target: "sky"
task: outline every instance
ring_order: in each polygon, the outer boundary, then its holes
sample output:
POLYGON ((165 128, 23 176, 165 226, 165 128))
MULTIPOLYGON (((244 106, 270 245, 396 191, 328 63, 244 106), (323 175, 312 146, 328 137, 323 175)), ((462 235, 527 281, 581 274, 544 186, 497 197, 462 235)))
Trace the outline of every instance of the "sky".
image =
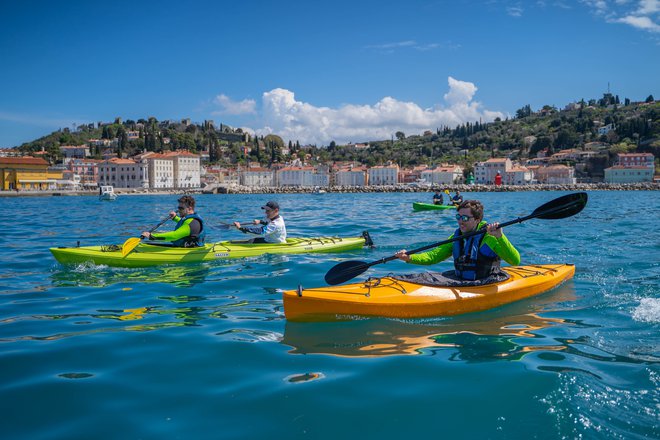
POLYGON ((3 1, 0 8, 0 148, 11 148, 66 127, 73 129, 79 124, 154 117, 159 120, 213 121, 261 135, 276 133, 286 141, 322 145, 390 139, 398 130, 410 136, 445 126, 514 116, 517 109, 529 104, 535 111, 548 104, 560 108, 571 102, 600 97, 609 90, 622 100, 643 101, 650 95, 660 99, 660 0, 349 0, 148 1, 23 0, 14 2, 3 1))

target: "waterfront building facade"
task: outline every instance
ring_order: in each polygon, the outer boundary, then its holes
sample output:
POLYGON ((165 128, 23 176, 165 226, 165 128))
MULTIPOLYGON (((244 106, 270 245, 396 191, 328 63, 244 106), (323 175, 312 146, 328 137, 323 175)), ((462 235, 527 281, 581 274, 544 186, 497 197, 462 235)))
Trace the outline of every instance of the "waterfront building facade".
POLYGON ((654 169, 646 166, 627 166, 615 165, 604 170, 604 183, 628 183, 649 182, 653 182, 654 173, 654 169))
POLYGON ((447 166, 442 166, 426 170, 421 173, 421 178, 428 183, 436 185, 439 184, 457 184, 463 182, 463 167, 456 165, 451 165, 447 166))
POLYGON ((98 182, 100 186, 109 185, 115 188, 148 188, 147 170, 145 164, 129 159, 112 158, 98 163, 98 182))
POLYGON ((48 169, 49 165, 43 158, 25 157, 0 157, 0 189, 4 191, 19 190, 32 190, 34 191, 56 189, 56 179, 50 178, 48 169))
POLYGON ((509 158, 492 158, 484 162, 479 162, 474 165, 474 169, 475 183, 480 184, 492 184, 495 182, 495 178, 497 174, 503 175, 514 166, 509 158))
POLYGON ((390 165, 382 166, 376 166, 368 169, 368 179, 369 185, 396 185, 398 182, 399 166, 395 164, 390 165))

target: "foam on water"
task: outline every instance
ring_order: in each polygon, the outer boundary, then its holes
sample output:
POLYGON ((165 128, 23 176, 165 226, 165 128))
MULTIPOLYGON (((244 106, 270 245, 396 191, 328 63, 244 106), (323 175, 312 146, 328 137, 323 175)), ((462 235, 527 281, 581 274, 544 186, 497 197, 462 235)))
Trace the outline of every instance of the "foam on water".
POLYGON ((660 323, 660 298, 643 298, 638 306, 633 309, 632 314, 633 319, 640 322, 655 323, 660 323))

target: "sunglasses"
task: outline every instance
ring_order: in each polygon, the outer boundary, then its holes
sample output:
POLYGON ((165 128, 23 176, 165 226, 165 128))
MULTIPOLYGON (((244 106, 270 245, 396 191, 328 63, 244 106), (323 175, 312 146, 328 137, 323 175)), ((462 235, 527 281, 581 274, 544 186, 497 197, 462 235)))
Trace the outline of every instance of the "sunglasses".
POLYGON ((467 222, 469 219, 473 219, 475 217, 471 216, 458 214, 456 214, 456 219, 459 221, 467 222))
POLYGON ((184 210, 187 208, 184 206, 178 206, 178 210, 184 210))

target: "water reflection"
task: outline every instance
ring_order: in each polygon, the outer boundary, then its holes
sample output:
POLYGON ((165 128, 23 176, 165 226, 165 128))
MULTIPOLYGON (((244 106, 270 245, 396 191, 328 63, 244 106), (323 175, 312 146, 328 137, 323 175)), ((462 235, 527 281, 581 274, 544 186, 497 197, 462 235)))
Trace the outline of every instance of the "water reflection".
MULTIPOLYGON (((528 352, 536 350, 534 346, 517 344, 516 338, 538 338, 534 331, 566 322, 561 319, 545 318, 534 313, 489 319, 484 321, 464 319, 459 320, 450 318, 446 320, 429 323, 419 323, 382 319, 369 319, 349 321, 340 323, 332 322, 314 323, 286 322, 283 343, 292 347, 291 354, 309 354, 314 353, 353 357, 365 357, 399 355, 432 354, 437 350, 450 349, 457 352, 451 356, 458 360, 517 359, 528 352)), ((565 346, 544 346, 543 350, 563 350, 565 346)))
POLYGON ((205 282, 211 271, 211 266, 203 264, 171 266, 161 266, 130 269, 82 264, 71 268, 64 267, 52 273, 51 278, 54 287, 102 287, 118 283, 164 283, 171 284, 177 287, 190 288, 205 282))

